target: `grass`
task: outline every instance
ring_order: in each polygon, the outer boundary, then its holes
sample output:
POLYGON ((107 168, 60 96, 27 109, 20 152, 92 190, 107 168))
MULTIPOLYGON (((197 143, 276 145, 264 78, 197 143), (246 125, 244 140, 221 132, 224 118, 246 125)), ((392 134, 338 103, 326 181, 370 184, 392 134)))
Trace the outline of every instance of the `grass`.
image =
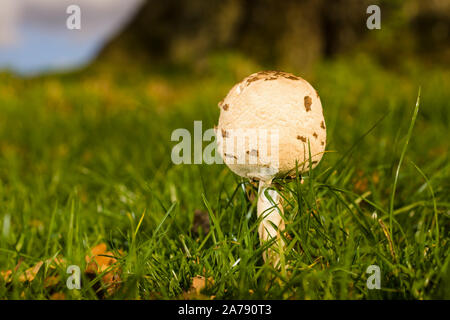
POLYGON ((263 68, 239 55, 225 53, 212 56, 199 66, 151 69, 140 66, 123 69, 99 63, 80 72, 23 79, 8 73, 0 73, 0 271, 12 270, 11 280, 0 276, 0 297, 4 299, 46 299, 58 296, 68 299, 176 299, 180 298, 259 299, 450 299, 449 254, 449 180, 448 142, 450 117, 450 70, 427 68, 418 64, 399 66, 398 70, 385 70, 364 56, 324 62, 305 76, 319 91, 327 124, 327 154, 316 169, 300 178, 289 181, 278 180, 284 200, 288 247, 282 259, 292 269, 281 272, 264 263, 257 233, 255 186, 231 173, 225 165, 174 165, 169 158, 175 143, 170 141, 171 132, 177 128, 186 128, 193 133, 193 120, 203 120, 203 131, 218 123, 218 103, 237 80, 263 68), (103 242, 109 247, 103 258, 116 257, 115 264, 94 275, 86 273, 86 257, 92 248, 103 242), (80 291, 66 288, 66 265, 78 265, 82 271, 82 285, 80 291), (381 269, 381 291, 366 288, 367 268, 375 264, 381 269), (19 278, 27 269, 55 257, 64 258, 64 264, 53 267, 46 263, 29 281, 19 278), (212 280, 200 294, 190 290, 193 279, 198 275, 212 280), (196 210, 200 217, 209 217, 209 229, 192 230, 196 210), (110 271, 119 275, 119 284, 103 280, 110 271), (420 85, 421 89, 420 103, 415 104, 420 85), (50 276, 57 280, 49 286, 50 276))

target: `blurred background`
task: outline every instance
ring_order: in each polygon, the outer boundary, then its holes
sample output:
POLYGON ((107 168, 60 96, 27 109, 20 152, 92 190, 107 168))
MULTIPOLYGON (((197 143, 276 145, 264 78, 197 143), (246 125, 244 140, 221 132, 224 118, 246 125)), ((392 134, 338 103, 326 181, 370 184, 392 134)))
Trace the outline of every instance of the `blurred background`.
POLYGON ((78 67, 93 60, 120 56, 124 59, 141 59, 150 64, 172 62, 199 63, 212 52, 219 50, 237 50, 265 65, 304 70, 321 60, 357 50, 365 52, 387 65, 395 65, 412 56, 416 56, 424 62, 448 64, 450 57, 450 2, 443 0, 422 1, 416 0, 367 1, 363 0, 314 1, 300 0, 275 1, 269 0, 228 0, 220 1, 184 0, 154 1, 132 0, 128 1, 110 0, 91 1, 87 0, 70 1, 34 0, 3 0, 0 15, 0 68, 7 68, 25 74, 78 67), (82 13, 82 30, 68 30, 66 26, 66 8, 72 4, 80 5, 82 13), (367 7, 376 3, 381 8, 382 30, 366 29, 367 7))
POLYGON ((94 1, 84 0, 75 2, 67 0, 58 1, 46 0, 4 0, 2 4, 2 8, 0 12, 0 69, 8 68, 16 72, 27 75, 54 70, 78 67, 91 61, 106 42, 110 40, 136 12, 142 2, 138 0, 123 1, 111 0, 104 0, 94 1), (71 4, 77 4, 82 10, 82 30, 69 30, 65 24, 69 16, 65 11, 71 4))

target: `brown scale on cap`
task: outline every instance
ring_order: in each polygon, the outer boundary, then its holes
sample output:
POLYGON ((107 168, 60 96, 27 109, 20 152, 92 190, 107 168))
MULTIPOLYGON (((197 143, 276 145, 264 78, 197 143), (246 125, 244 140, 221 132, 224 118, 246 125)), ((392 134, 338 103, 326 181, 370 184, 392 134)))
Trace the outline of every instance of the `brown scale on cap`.
POLYGON ((224 156, 229 158, 233 158, 237 160, 238 159, 237 156, 225 153, 224 152, 224 156))
POLYGON ((256 80, 261 80, 262 78, 256 76, 256 77, 249 78, 247 81, 247 86, 249 86, 251 82, 258 81, 256 80))
POLYGON ((301 80, 299 78, 295 76, 290 75, 288 76, 283 76, 286 78, 292 80, 296 80, 294 81, 301 80))
POLYGON ((322 146, 325 145, 324 141, 321 141, 321 144, 322 146))
POLYGON ((224 104, 222 108, 224 109, 222 110, 226 110, 224 111, 228 110, 229 106, 228 104, 224 104))
POLYGON ((303 136, 298 135, 297 138, 297 139, 301 140, 301 141, 306 143, 307 139, 303 136))
POLYGON ((313 134, 314 138, 316 138, 317 140, 318 136, 316 132, 315 131, 313 134))
POLYGON ((304 105, 307 112, 311 111, 312 100, 310 96, 305 96, 304 99, 304 105))
POLYGON ((322 129, 325 129, 326 128, 324 122, 325 121, 321 121, 321 124, 320 125, 322 129))
POLYGON ((246 86, 248 86, 253 82, 260 80, 268 81, 272 80, 276 80, 282 77, 287 79, 296 81, 301 80, 301 78, 286 72, 274 71, 261 71, 250 77, 246 79, 246 86))
POLYGON ((226 130, 222 129, 221 131, 222 135, 222 137, 226 138, 227 136, 228 138, 228 134, 226 130))

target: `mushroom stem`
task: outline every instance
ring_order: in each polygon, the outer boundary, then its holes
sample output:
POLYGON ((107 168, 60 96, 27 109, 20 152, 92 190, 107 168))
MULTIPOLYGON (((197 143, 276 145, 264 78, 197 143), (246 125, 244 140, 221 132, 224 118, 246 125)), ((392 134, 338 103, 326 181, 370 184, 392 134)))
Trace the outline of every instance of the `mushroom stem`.
MULTIPOLYGON (((266 196, 265 191, 271 186, 271 181, 265 181, 261 180, 259 183, 257 210, 258 219, 261 215, 263 216, 258 229, 261 245, 270 240, 276 238, 275 244, 279 251, 284 247, 284 242, 280 235, 280 231, 283 231, 285 226, 284 221, 280 213, 283 209, 280 202, 280 196, 276 190, 267 190, 268 193, 276 205, 275 207, 266 196)), ((263 255, 264 260, 273 264, 273 266, 277 266, 280 260, 280 254, 275 250, 269 248, 263 255)))

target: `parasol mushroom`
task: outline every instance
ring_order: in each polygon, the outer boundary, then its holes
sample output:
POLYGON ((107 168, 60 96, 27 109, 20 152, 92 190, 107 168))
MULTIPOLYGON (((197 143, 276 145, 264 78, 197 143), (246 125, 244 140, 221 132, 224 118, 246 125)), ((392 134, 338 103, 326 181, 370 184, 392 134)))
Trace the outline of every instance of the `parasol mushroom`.
MULTIPOLYGON (((274 238, 280 249, 285 245, 279 233, 284 229, 280 196, 271 183, 274 178, 282 176, 295 176, 297 169, 301 173, 317 166, 325 150, 326 138, 326 130, 321 103, 318 93, 306 80, 289 73, 277 71, 262 71, 251 75, 236 84, 219 104, 220 116, 216 131, 218 150, 228 167, 239 176, 259 181, 257 209, 258 218, 262 216, 258 232, 262 244, 274 238)), ((264 260, 277 265, 281 256, 275 250, 270 249, 263 254, 264 260)))

